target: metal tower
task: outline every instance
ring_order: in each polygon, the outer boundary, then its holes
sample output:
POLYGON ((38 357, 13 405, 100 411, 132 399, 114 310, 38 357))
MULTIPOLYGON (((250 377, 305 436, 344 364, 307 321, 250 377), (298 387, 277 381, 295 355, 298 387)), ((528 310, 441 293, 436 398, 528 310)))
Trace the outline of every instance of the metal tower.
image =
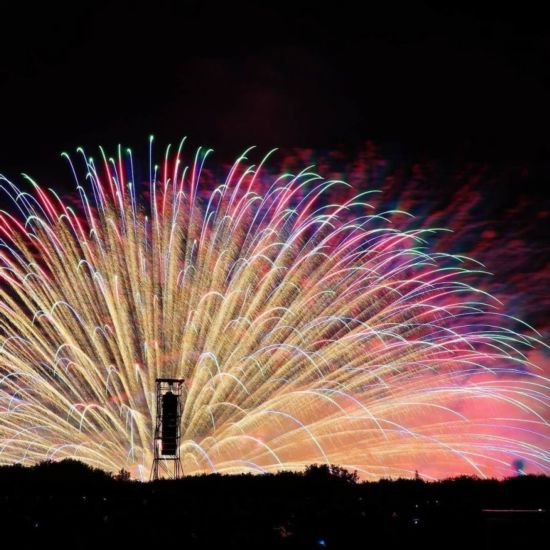
POLYGON ((180 446, 181 428, 182 400, 184 388, 184 379, 156 379, 156 418, 153 444, 154 448, 154 459, 151 474, 152 481, 165 477, 175 479, 180 478, 183 473, 180 458, 180 446))

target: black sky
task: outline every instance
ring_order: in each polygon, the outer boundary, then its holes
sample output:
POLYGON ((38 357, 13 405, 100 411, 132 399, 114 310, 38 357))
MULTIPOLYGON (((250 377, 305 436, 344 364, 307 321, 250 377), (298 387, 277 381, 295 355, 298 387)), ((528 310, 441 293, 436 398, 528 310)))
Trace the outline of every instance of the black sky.
POLYGON ((204 144, 232 154, 248 145, 330 147, 371 138, 440 156, 460 148, 473 158, 539 160, 547 156, 550 141, 549 76, 550 30, 542 8, 520 4, 477 7, 475 3, 449 7, 440 2, 367 3, 359 10, 355 1, 234 4, 230 3, 159 1, 140 5, 136 2, 11 3, 0 8, 0 171, 12 175, 22 171, 50 175, 66 169, 57 156, 61 150, 84 146, 126 144, 141 145, 152 132, 164 142, 188 134, 195 145, 204 144))

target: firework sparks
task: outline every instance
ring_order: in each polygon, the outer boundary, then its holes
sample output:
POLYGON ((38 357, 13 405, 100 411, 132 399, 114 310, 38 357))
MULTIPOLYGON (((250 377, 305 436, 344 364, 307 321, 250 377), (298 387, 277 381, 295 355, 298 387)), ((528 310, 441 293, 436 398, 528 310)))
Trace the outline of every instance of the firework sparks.
POLYGON ((16 208, 1 213, 0 362, 0 462, 8 463, 72 457, 109 470, 128 468, 138 477, 146 476, 151 465, 155 378, 160 376, 186 379, 181 451, 184 472, 258 472, 301 468, 313 462, 328 462, 359 470, 361 477, 411 476, 417 468, 433 478, 451 474, 506 475, 518 459, 532 472, 549 472, 550 457, 544 443, 550 433, 546 417, 550 387, 527 353, 542 346, 536 331, 514 331, 495 298, 470 283, 470 276, 484 271, 482 265, 464 256, 435 251, 429 244, 438 228, 400 228, 388 222, 397 212, 376 212, 369 204, 370 191, 354 197, 348 184, 320 177, 310 169, 271 176, 265 168, 267 156, 257 166, 249 164, 245 152, 216 186, 202 185, 201 174, 209 151, 199 149, 189 166, 182 161, 182 143, 172 154, 168 147, 161 167, 150 162, 147 193, 137 186, 131 152, 119 150, 116 157, 68 159, 78 185, 79 206, 74 208, 28 178, 33 192, 24 192, 4 177, 0 183, 16 208))

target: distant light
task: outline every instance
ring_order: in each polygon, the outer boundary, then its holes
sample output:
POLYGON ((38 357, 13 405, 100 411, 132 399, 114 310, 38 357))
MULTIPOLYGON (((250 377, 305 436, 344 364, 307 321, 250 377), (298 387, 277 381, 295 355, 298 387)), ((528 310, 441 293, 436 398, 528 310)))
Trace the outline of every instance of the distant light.
POLYGON ((323 547, 326 547, 326 543, 325 539, 319 539, 318 544, 323 547))

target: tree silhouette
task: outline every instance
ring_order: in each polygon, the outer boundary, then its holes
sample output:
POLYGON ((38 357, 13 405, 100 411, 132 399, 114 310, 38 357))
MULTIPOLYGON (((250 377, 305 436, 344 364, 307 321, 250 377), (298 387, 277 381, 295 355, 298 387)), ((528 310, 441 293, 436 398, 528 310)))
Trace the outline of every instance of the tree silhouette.
POLYGON ((113 475, 113 479, 117 480, 118 481, 129 481, 131 478, 130 472, 122 468, 118 473, 113 475))

